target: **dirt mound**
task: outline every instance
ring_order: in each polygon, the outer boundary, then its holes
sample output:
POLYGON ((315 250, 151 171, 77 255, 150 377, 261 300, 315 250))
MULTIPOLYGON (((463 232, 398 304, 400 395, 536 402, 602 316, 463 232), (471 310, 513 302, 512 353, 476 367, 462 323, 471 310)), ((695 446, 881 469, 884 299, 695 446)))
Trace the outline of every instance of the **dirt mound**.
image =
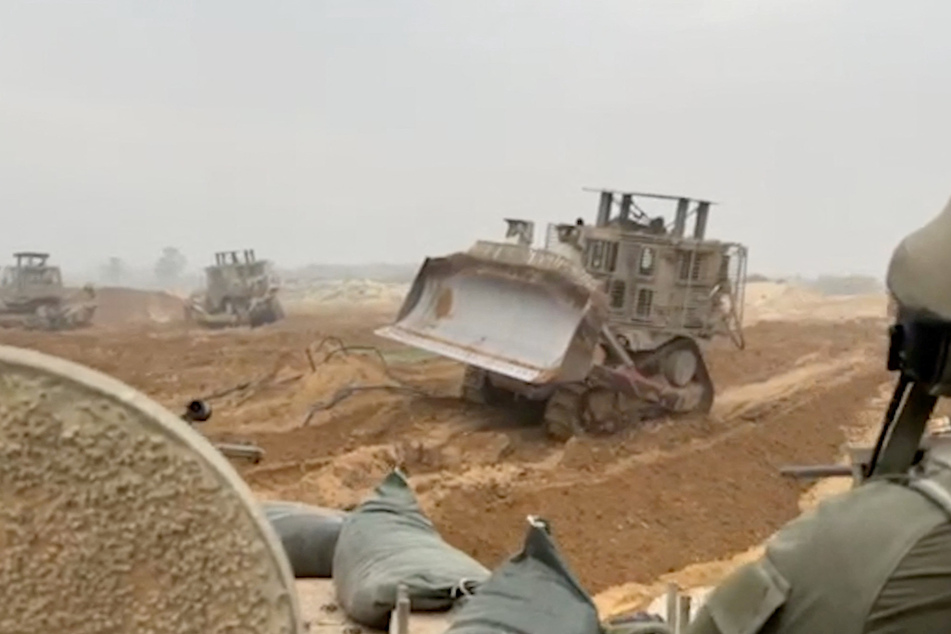
MULTIPOLYGON (((595 601, 602 615, 609 616, 645 609, 662 615, 664 595, 667 583, 672 582, 688 590, 694 599, 693 610, 697 609, 708 591, 739 567, 760 557, 764 550, 764 544, 758 544, 729 558, 689 565, 681 570, 660 576, 655 582, 649 584, 627 583, 609 588, 595 596, 595 601)), ((882 412, 886 409, 891 396, 892 386, 887 382, 878 392, 865 400, 864 408, 854 413, 845 430, 850 445, 870 446, 874 443, 880 428, 882 412)), ((845 492, 850 488, 850 480, 841 478, 835 478, 814 482, 799 498, 799 509, 804 512, 814 509, 820 501, 845 492)), ((944 420, 934 418, 932 430, 937 428, 944 420)), ((838 461, 846 464, 847 456, 843 453, 838 461)))
MULTIPOLYGON (((86 363, 118 377, 177 411, 188 399, 226 392, 212 402, 216 414, 200 429, 213 438, 254 441, 268 453, 257 466, 235 463, 249 486, 263 497, 346 507, 362 499, 394 463, 405 467, 426 511, 450 541, 491 566, 520 546, 527 513, 548 517, 566 556, 593 593, 628 580, 650 584, 658 575, 709 559, 725 559, 756 544, 799 511, 800 486, 778 476, 779 465, 834 460, 844 438, 841 428, 883 379, 884 322, 849 317, 799 323, 768 319, 747 328, 747 350, 737 351, 724 341, 712 344, 708 357, 720 400, 712 417, 649 424, 611 439, 576 439, 566 445, 549 441, 541 428, 528 426, 513 413, 461 403, 458 394, 463 371, 458 363, 408 353, 370 335, 383 317, 368 310, 349 308, 297 316, 260 329, 213 332, 175 328, 96 328, 74 333, 4 332, 5 343, 24 345, 86 363), (379 345, 386 364, 371 350, 332 353, 332 335, 351 343, 379 345), (389 389, 362 389, 387 384, 389 389)), ((147 293, 132 292, 138 317, 152 319, 147 293)), ((773 307, 791 298, 777 290, 773 307)))
POLYGON ((326 417, 320 407, 329 405, 335 397, 339 399, 343 397, 346 391, 357 387, 364 388, 379 386, 398 385, 397 381, 388 374, 388 368, 384 359, 371 349, 360 349, 352 351, 345 350, 332 350, 325 355, 321 363, 297 385, 293 398, 295 403, 302 411, 317 406, 307 424, 320 424, 326 417))
MULTIPOLYGON (((237 390, 219 403, 222 418, 227 417, 229 430, 250 434, 266 443, 275 440, 297 456, 305 457, 320 449, 311 447, 307 437, 322 437, 326 435, 322 428, 342 419, 347 421, 360 420, 364 425, 369 423, 375 412, 393 402, 401 400, 399 395, 403 388, 396 377, 390 375, 387 364, 374 349, 342 350, 338 348, 279 358, 272 363, 270 372, 263 372, 262 377, 245 388, 237 390), (309 358, 304 366, 299 357, 309 358), (295 444, 300 451, 293 450, 295 444)), ((354 426, 345 422, 346 433, 354 426)))
POLYGON ((290 310, 301 312, 308 312, 332 309, 344 306, 358 306, 372 308, 395 310, 402 301, 409 288, 409 283, 381 282, 370 280, 321 280, 284 287, 282 298, 290 310))
MULTIPOLYGON (((517 420, 490 409, 464 405, 449 396, 448 362, 430 360, 394 367, 393 372, 437 393, 433 396, 367 393, 321 413, 315 424, 254 436, 269 449, 269 464, 244 472, 249 483, 263 494, 318 503, 356 501, 394 460, 406 467, 425 507, 450 541, 492 566, 518 546, 526 514, 540 514, 554 521, 558 538, 588 587, 595 591, 630 579, 649 582, 656 576, 692 563, 726 556, 756 543, 799 512, 800 486, 779 476, 778 467, 785 463, 833 460, 844 437, 840 426, 885 377, 876 362, 883 354, 880 322, 845 321, 804 327, 782 322, 763 322, 749 330, 750 347, 745 353, 718 346, 711 353, 711 366, 716 369, 723 402, 713 418, 654 425, 611 440, 576 439, 566 445, 548 442, 541 430, 522 427, 517 420)), ((329 393, 357 382, 380 381, 379 366, 352 359, 329 364, 291 398, 326 400, 329 393)))
POLYGON ((359 503, 370 489, 376 486, 399 462, 397 455, 389 447, 362 447, 339 458, 322 463, 325 468, 310 472, 306 477, 288 477, 288 469, 273 469, 258 476, 256 490, 259 497, 264 499, 308 501, 332 508, 348 509, 359 503))
POLYGON ((558 541, 586 586, 594 592, 627 581, 649 582, 657 576, 696 562, 714 559, 743 549, 768 537, 775 529, 798 514, 799 485, 782 478, 777 471, 783 463, 821 463, 835 459, 844 437, 837 421, 849 420, 852 410, 887 377, 874 368, 821 395, 807 394, 786 411, 735 430, 732 422, 710 431, 719 436, 690 450, 651 453, 613 474, 592 464, 571 478, 527 478, 504 486, 477 486, 444 495, 430 515, 449 542, 489 564, 497 564, 517 546, 525 515, 537 514, 552 521, 558 541))
POLYGON ((133 324, 161 324, 182 321, 184 317, 184 299, 162 291, 150 291, 116 287, 96 288, 97 308, 93 324, 111 326, 133 324))
POLYGON ((836 321, 860 318, 885 318, 888 297, 883 293, 843 296, 828 296, 814 290, 792 284, 775 282, 752 282, 747 285, 745 296, 744 323, 752 325, 761 321, 774 321, 781 320, 836 321))

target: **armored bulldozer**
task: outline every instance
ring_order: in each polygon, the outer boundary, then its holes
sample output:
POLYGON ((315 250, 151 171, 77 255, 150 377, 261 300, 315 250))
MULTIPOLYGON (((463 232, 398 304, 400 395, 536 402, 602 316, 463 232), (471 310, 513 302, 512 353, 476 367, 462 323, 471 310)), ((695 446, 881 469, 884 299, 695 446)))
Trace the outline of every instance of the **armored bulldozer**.
POLYGON ((35 252, 19 252, 14 254, 15 264, 4 267, 0 281, 0 327, 9 327, 53 331, 79 328, 90 324, 96 309, 95 293, 90 285, 79 291, 71 292, 64 288, 60 268, 47 263, 50 254, 35 252))
POLYGON ((519 405, 543 420, 550 435, 563 440, 575 434, 604 435, 644 419, 710 412, 714 399, 714 387, 700 346, 716 337, 728 337, 740 348, 744 347, 742 327, 747 251, 744 245, 707 239, 706 232, 712 202, 679 196, 596 190, 600 194, 596 222, 549 225, 544 248, 533 248, 534 224, 510 218, 505 242, 479 241, 467 251, 424 261, 393 324, 376 331, 378 335, 468 364, 462 390, 464 399, 490 404, 519 405), (646 214, 640 205, 646 199, 655 204, 676 203, 673 222, 646 214), (692 235, 686 233, 689 218, 694 218, 692 235))
POLYGON ((187 321, 209 328, 245 326, 255 327, 279 321, 285 316, 278 295, 280 284, 269 261, 256 259, 254 250, 246 249, 241 252, 237 251, 219 252, 215 254, 215 264, 205 268, 206 287, 203 291, 193 294, 186 303, 185 316, 187 321))

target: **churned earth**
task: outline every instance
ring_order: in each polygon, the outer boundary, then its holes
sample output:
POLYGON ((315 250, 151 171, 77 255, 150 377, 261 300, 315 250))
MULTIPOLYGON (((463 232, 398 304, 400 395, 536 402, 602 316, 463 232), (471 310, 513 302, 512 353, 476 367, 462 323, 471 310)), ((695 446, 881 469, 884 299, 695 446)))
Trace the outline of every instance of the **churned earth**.
MULTIPOLYGON (((0 330, 0 343, 31 348, 77 361, 121 379, 177 413, 193 398, 206 398, 215 414, 202 428, 213 439, 255 442, 267 452, 260 465, 234 465, 260 498, 294 500, 344 508, 356 504, 394 464, 405 468, 424 506, 447 540, 491 567, 519 548, 528 514, 548 518, 566 558, 605 611, 635 598, 660 577, 710 561, 727 562, 755 546, 799 512, 804 485, 779 476, 783 464, 833 462, 840 456, 847 433, 868 416, 889 377, 885 370, 885 299, 880 297, 829 298, 784 284, 751 284, 747 292, 746 349, 739 351, 726 341, 712 344, 707 359, 719 394, 711 417, 652 423, 614 437, 555 443, 511 413, 460 402, 461 365, 379 340, 371 331, 395 315, 394 293, 342 293, 320 303, 289 304, 287 320, 260 329, 210 332, 189 328, 182 320, 181 300, 172 295, 113 289, 102 295, 96 321, 89 329, 64 334, 0 330)), ((730 565, 704 569, 703 583, 713 583, 730 565)))

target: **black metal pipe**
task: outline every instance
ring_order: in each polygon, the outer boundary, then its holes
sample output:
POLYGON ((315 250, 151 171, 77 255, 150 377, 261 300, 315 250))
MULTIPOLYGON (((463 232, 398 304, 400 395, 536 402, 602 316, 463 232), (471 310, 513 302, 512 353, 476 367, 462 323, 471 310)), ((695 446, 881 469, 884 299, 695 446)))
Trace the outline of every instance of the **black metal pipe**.
POLYGON ((202 400, 192 400, 187 406, 185 411, 181 416, 182 419, 191 423, 208 421, 212 414, 212 409, 210 404, 202 400))

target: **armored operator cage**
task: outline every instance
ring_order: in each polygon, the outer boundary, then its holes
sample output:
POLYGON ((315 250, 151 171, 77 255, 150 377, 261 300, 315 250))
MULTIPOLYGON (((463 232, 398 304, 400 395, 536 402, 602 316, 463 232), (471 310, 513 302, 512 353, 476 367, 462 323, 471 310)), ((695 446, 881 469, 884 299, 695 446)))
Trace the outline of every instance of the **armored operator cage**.
POLYGON ((243 290, 249 280, 269 273, 269 262, 265 260, 257 260, 254 249, 243 249, 245 250, 224 251, 215 253, 215 264, 205 268, 207 282, 209 286, 216 289, 213 294, 221 293, 226 294, 242 293, 247 291, 243 290))
MULTIPOLYGON (((587 272, 602 281, 614 322, 676 334, 684 334, 708 338, 723 332, 714 304, 722 296, 728 297, 735 319, 742 324, 745 287, 747 252, 742 244, 706 239, 707 222, 713 202, 689 197, 598 189, 586 189, 600 194, 595 226, 585 226, 580 218, 575 224, 583 234, 582 261, 587 272), (636 204, 637 197, 676 203, 674 218, 669 224, 661 217, 651 217, 636 204), (693 218, 692 234, 687 235, 688 221, 693 218)), ((565 225, 549 225, 546 237, 546 250, 558 244, 565 225)))
POLYGON ((49 253, 35 252, 18 252, 13 254, 18 268, 36 268, 45 267, 49 257, 49 253))
POLYGON ((215 253, 215 264, 205 268, 208 277, 215 280, 234 277, 240 278, 249 277, 254 277, 265 274, 269 268, 269 262, 265 260, 257 260, 254 250, 248 249, 241 251, 227 251, 215 253))
POLYGON ((61 274, 58 267, 46 265, 50 254, 41 252, 25 251, 13 253, 15 265, 4 267, 1 285, 6 287, 15 286, 57 287, 62 285, 61 274))
POLYGON ((256 256, 253 249, 245 249, 242 251, 224 251, 215 253, 215 266, 221 266, 245 264, 250 264, 256 262, 256 256))

